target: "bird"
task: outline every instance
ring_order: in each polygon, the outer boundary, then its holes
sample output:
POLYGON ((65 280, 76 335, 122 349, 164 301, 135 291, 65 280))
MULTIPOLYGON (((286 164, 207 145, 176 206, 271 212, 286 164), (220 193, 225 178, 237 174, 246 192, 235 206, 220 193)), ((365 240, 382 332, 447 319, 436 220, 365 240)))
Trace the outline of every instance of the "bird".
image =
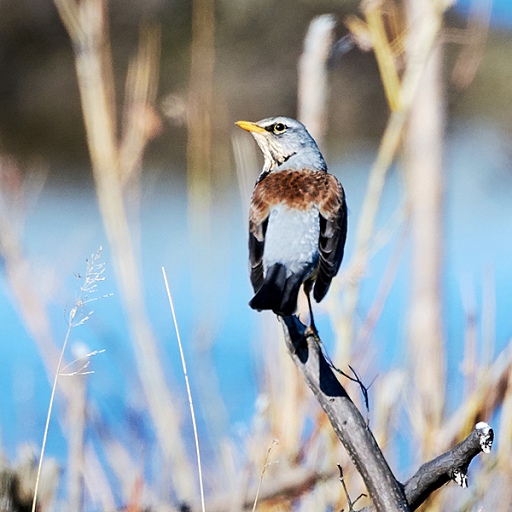
POLYGON ((250 279, 255 294, 248 305, 257 311, 270 310, 281 317, 295 315, 297 308, 298 295, 302 285, 307 297, 310 315, 310 327, 316 332, 314 322, 310 294, 318 303, 324 298, 342 262, 347 234, 347 206, 343 187, 336 177, 328 172, 326 163, 315 141, 301 122, 287 117, 277 116, 255 122, 239 121, 235 124, 251 133, 263 154, 264 164, 255 185, 251 199, 249 215, 249 243, 250 279))

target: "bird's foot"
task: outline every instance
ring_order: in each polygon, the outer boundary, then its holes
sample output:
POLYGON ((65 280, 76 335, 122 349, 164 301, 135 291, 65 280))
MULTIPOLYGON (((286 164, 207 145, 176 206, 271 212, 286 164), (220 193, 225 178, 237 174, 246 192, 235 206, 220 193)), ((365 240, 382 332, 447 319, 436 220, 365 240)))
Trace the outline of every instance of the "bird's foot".
POLYGON ((309 336, 313 336, 316 342, 320 344, 320 339, 316 326, 314 322, 313 322, 308 326, 307 326, 304 332, 304 337, 306 340, 309 336))

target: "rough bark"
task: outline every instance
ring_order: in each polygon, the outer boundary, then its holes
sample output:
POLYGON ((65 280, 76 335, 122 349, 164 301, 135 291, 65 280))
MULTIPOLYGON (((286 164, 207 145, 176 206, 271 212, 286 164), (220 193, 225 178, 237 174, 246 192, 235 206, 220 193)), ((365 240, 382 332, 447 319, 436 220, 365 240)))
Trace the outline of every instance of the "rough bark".
POLYGON ((361 414, 338 380, 331 366, 324 357, 319 340, 313 334, 307 334, 304 327, 296 317, 283 317, 281 321, 284 331, 286 343, 293 361, 327 415, 338 438, 343 444, 366 485, 369 495, 373 502, 373 506, 362 509, 366 512, 375 511, 405 511, 417 509, 427 498, 433 492, 452 479, 463 487, 467 487, 467 470, 470 462, 479 452, 490 452, 494 435, 490 426, 485 423, 479 423, 468 437, 449 451, 422 465, 416 473, 403 485, 396 480, 371 432, 361 414))
POLYGON ((304 327, 296 317, 283 317, 281 321, 284 329, 286 343, 295 364, 303 376, 321 406, 326 413, 337 436, 344 446, 363 479, 377 511, 409 511, 402 485, 395 478, 363 417, 340 383, 323 355, 320 344, 314 335, 306 335, 304 327))

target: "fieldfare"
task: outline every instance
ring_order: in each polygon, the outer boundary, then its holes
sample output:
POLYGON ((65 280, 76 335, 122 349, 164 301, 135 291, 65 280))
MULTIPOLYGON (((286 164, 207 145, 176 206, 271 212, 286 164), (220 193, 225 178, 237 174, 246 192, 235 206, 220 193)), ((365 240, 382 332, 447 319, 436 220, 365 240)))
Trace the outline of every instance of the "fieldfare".
POLYGON ((256 122, 238 121, 237 125, 251 133, 264 155, 264 165, 255 185, 250 206, 249 231, 250 277, 255 294, 249 304, 251 308, 258 310, 271 310, 279 316, 293 315, 296 311, 299 290, 303 284, 311 314, 310 325, 314 329, 310 296, 311 290, 316 301, 320 302, 327 293, 332 279, 338 272, 343 256, 347 230, 347 210, 343 187, 335 177, 327 172, 327 166, 315 141, 300 122, 286 117, 273 117, 256 122))

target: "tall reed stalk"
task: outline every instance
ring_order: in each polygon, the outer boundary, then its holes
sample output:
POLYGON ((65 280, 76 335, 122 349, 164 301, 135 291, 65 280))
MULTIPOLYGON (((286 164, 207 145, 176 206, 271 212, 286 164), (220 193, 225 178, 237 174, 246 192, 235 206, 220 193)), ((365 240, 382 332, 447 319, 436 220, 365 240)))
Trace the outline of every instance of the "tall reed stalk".
POLYGON ((179 500, 189 500, 193 494, 193 473, 180 432, 180 415, 169 387, 161 364, 157 341, 147 318, 139 265, 136 256, 136 249, 125 203, 125 183, 137 184, 133 179, 145 147, 154 133, 153 117, 158 65, 159 33, 154 27, 142 30, 139 53, 133 62, 129 77, 137 77, 127 83, 129 89, 126 96, 134 103, 127 106, 128 117, 122 131, 124 135, 119 138, 116 123, 115 98, 112 57, 109 44, 106 6, 104 0, 55 0, 55 4, 72 41, 84 120, 99 206, 113 259, 113 265, 117 278, 133 344, 135 348, 138 373, 157 437, 166 457, 171 462, 170 475, 179 500))
MULTIPOLYGON (((443 159, 445 106, 442 75, 442 46, 439 34, 433 43, 420 74, 419 81, 410 106, 404 139, 404 158, 410 217, 411 247, 411 284, 409 308, 409 344, 411 363, 411 383, 416 389, 416 398, 413 402, 412 423, 422 444, 422 458, 431 457, 435 448, 435 437, 440 426, 444 407, 446 382, 445 339, 443 324, 443 295, 441 283, 443 279, 444 213, 444 176, 443 159)), ((443 10, 437 3, 430 0, 407 0, 408 36, 406 40, 406 53, 408 66, 413 66, 417 59, 421 44, 416 31, 419 26, 435 26, 440 30, 443 10)))

